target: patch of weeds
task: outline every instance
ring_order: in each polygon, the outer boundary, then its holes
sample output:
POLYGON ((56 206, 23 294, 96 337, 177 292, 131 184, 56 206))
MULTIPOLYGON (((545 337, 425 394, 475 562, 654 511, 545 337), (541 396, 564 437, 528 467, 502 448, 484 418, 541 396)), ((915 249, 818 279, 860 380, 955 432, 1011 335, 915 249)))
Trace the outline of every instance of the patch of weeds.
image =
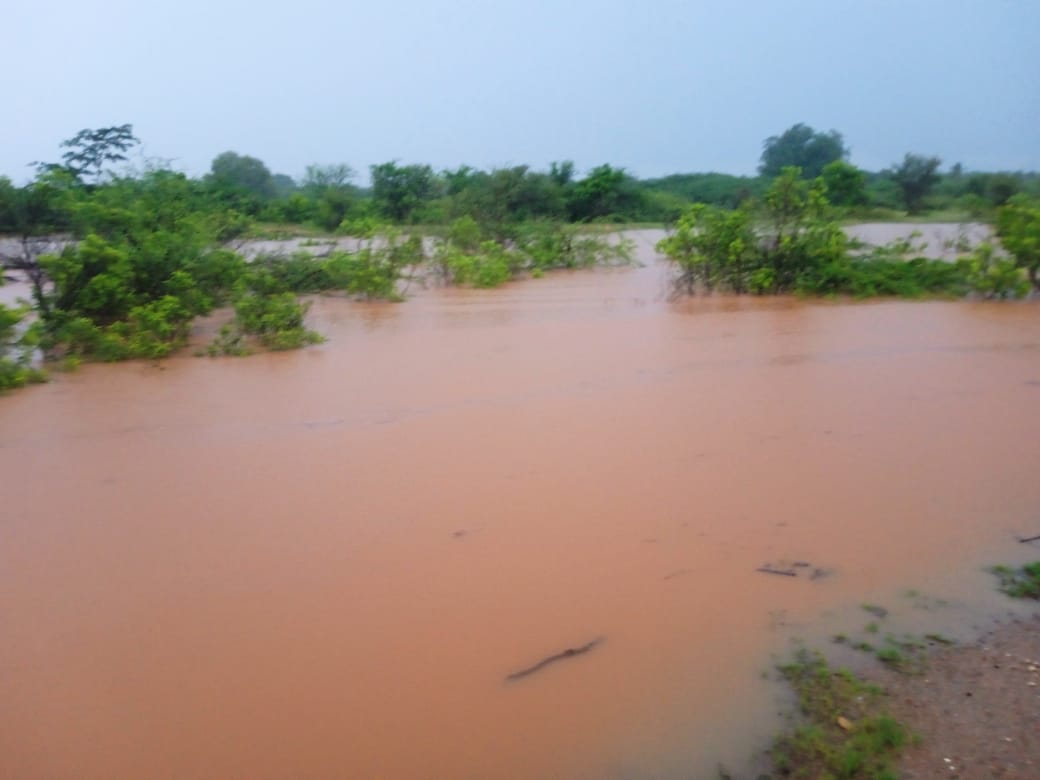
POLYGON ((888 614, 888 610, 882 606, 871 604, 862 604, 861 606, 863 610, 873 615, 879 619, 884 619, 888 614))
POLYGON ((832 641, 836 644, 846 644, 848 641, 848 637, 844 634, 840 633, 832 636, 832 641))
POLYGON ((905 589, 902 594, 904 598, 913 599, 917 598, 921 594, 915 589, 905 589))
POLYGON ((989 570, 1000 579, 999 589, 1010 597, 1017 598, 1040 599, 1040 560, 1025 565, 1017 569, 1006 566, 994 566, 989 570))
POLYGON ((889 646, 885 646, 877 650, 877 658, 882 662, 894 668, 900 668, 905 665, 906 659, 897 647, 889 646))
POLYGON ((870 653, 874 652, 875 648, 869 643, 865 641, 860 641, 853 644, 853 648, 860 651, 870 653))
POLYGON ((910 636, 898 639, 888 634, 885 638, 885 645, 877 650, 876 658, 890 668, 905 674, 916 674, 923 671, 925 660, 923 654, 927 644, 910 636))
POLYGON ((868 633, 874 634, 878 633, 879 629, 879 624, 872 621, 865 626, 864 630, 868 633))
POLYGON ((935 644, 952 645, 956 644, 955 640, 949 638, 941 634, 935 633, 924 634, 925 640, 935 644))
POLYGON ((909 738, 906 728, 887 713, 883 692, 877 686, 864 683, 848 671, 831 669, 821 655, 801 650, 793 663, 780 667, 781 673, 797 693, 801 712, 806 722, 775 740, 771 755, 776 773, 781 777, 804 778, 834 778, 838 780, 896 780, 891 764, 909 738))

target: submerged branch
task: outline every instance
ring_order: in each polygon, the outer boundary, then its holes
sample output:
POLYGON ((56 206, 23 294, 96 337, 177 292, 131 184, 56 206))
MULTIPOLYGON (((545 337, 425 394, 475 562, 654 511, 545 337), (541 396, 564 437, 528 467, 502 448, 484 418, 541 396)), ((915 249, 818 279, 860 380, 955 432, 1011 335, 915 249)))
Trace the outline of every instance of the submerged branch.
POLYGON ((586 653, 604 641, 604 637, 599 637, 579 647, 573 648, 569 648, 561 652, 548 657, 532 666, 510 674, 506 676, 505 680, 509 682, 521 679, 540 671, 551 664, 557 661, 581 655, 586 653))

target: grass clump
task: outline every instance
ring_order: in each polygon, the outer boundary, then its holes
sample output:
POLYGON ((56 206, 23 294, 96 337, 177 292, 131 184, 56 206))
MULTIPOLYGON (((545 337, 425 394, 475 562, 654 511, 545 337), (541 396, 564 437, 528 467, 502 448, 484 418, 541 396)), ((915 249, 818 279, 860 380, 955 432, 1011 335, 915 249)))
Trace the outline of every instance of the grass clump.
POLYGON ((1040 561, 1035 561, 1017 569, 1002 565, 993 567, 990 571, 1000 579, 999 589, 1010 597, 1017 598, 1040 599, 1040 561))
POLYGON ((892 762, 909 739, 905 727, 889 715, 885 706, 884 693, 878 686, 863 682, 847 670, 831 668, 820 654, 801 650, 794 662, 780 667, 780 672, 796 691, 804 723, 776 740, 770 755, 779 777, 843 780, 895 780, 892 762))

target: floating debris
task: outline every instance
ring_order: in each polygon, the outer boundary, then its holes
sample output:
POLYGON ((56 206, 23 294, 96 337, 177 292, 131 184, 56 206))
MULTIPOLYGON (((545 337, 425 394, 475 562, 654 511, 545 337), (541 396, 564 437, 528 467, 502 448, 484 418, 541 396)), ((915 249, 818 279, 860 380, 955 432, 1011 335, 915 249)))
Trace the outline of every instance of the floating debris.
POLYGON ((587 653, 596 646, 604 641, 604 637, 599 637, 581 646, 574 648, 569 648, 559 653, 550 656, 532 666, 506 676, 506 682, 510 682, 518 680, 540 671, 551 664, 557 661, 578 656, 587 653))
POLYGON ((793 577, 797 577, 798 575, 794 569, 779 569, 767 564, 756 569, 759 572, 777 575, 793 577))
POLYGON ((831 569, 814 566, 810 561, 797 560, 792 562, 784 561, 777 561, 766 563, 756 569, 757 572, 789 577, 800 577, 802 572, 805 572, 809 579, 814 581, 828 576, 832 573, 831 569))
POLYGON ((662 580, 670 580, 693 572, 689 569, 681 569, 672 572, 664 576, 662 580))

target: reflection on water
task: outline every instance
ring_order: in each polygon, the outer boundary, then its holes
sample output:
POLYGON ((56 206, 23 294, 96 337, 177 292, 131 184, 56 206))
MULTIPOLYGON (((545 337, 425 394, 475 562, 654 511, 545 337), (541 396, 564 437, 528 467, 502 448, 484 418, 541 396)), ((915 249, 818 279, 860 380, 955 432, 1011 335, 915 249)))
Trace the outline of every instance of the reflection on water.
POLYGON ((775 692, 759 674, 794 636, 819 637, 862 621, 860 602, 882 602, 899 618, 962 632, 996 603, 980 566, 1026 553, 1009 541, 1038 523, 1040 320, 1036 304, 920 303, 841 304, 723 297, 669 304, 661 266, 555 275, 490 291, 428 290, 397 306, 317 298, 310 317, 329 342, 301 353, 86 368, 54 383, 0 398, 0 470, 5 484, 0 546, 0 776, 24 778, 655 777, 710 776, 720 761, 739 766, 775 727, 775 692), (604 643, 509 684, 505 676, 600 637, 604 643), (796 560, 828 570, 823 578, 772 576, 755 569, 796 560), (925 609, 898 594, 906 588, 943 597, 943 608, 925 609))

